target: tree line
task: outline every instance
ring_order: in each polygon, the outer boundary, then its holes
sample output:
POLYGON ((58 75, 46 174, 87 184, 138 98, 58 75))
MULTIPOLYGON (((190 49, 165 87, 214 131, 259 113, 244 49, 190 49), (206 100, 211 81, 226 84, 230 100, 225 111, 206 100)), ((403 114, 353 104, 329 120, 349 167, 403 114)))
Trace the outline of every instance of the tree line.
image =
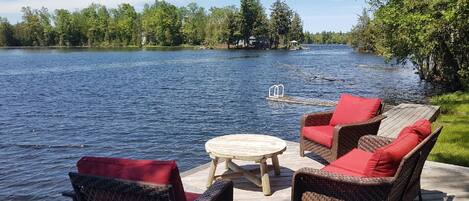
POLYGON ((319 32, 315 33, 305 32, 304 35, 304 43, 311 44, 349 44, 350 40, 350 35, 349 33, 326 31, 322 31, 324 32, 319 32))
POLYGON ((207 10, 193 2, 186 6, 178 7, 168 2, 156 0, 153 4, 145 4, 142 12, 137 12, 133 6, 127 3, 121 4, 116 8, 107 8, 103 5, 93 4, 83 9, 72 12, 61 8, 51 12, 47 8, 35 9, 28 7, 22 7, 22 21, 11 25, 6 18, 0 18, 0 46, 76 46, 99 47, 126 46, 175 46, 183 44, 213 46, 224 44, 231 46, 251 48, 276 48, 288 46, 290 40, 303 41, 304 37, 302 21, 298 13, 294 12, 283 0, 277 0, 270 6, 270 12, 268 16, 260 0, 241 0, 239 8, 235 6, 213 7, 207 10))
POLYGON ((368 0, 371 10, 364 10, 360 16, 358 22, 351 31, 351 45, 358 50, 364 52, 372 52, 390 59, 395 58, 398 63, 413 62, 421 79, 433 82, 443 83, 450 90, 469 89, 469 0, 441 0, 425 1, 403 0, 368 0))

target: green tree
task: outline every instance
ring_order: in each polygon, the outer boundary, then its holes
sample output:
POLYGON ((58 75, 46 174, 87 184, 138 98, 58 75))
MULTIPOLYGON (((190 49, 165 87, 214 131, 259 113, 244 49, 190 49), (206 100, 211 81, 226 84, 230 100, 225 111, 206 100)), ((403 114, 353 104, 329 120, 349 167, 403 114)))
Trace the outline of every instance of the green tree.
POLYGON ((263 23, 255 22, 261 17, 260 15, 263 11, 262 5, 261 4, 259 0, 241 0, 240 13, 240 31, 244 40, 244 45, 247 46, 250 37, 253 36, 253 29, 254 31, 256 25, 258 26, 262 24, 263 23))
POLYGON ((304 43, 309 44, 313 43, 312 40, 311 36, 313 35, 308 31, 307 30, 304 34, 304 43))
POLYGON ((375 9, 374 18, 371 23, 374 31, 375 41, 370 43, 374 46, 375 52, 388 58, 394 58, 400 63, 411 61, 415 66, 420 77, 425 80, 444 83, 451 90, 457 90, 463 88, 469 89, 469 57, 467 53, 469 49, 469 35, 467 30, 469 30, 469 2, 466 0, 445 0, 423 1, 401 0, 390 0, 384 1, 378 0, 374 0, 370 2, 375 9))
MULTIPOLYGON (((82 27, 83 34, 87 36, 87 45, 91 47, 92 46, 99 45, 105 42, 109 42, 108 34, 108 30, 110 15, 108 11, 105 6, 98 4, 93 4, 81 10, 81 14, 83 18, 84 23, 82 25, 85 27, 82 27)), ((130 5, 125 5, 128 6, 130 5)), ((131 9, 133 8, 128 8, 131 9)))
POLYGON ((283 38, 283 44, 286 45, 288 44, 288 33, 290 32, 291 24, 292 12, 288 5, 286 4, 284 0, 277 0, 272 4, 271 9, 271 13, 270 17, 271 19, 272 39, 274 47, 274 48, 278 48, 278 47, 280 43, 280 39, 283 38))
POLYGON ((72 44, 75 46, 80 46, 89 45, 88 42, 88 27, 86 18, 84 17, 82 12, 80 11, 76 11, 72 13, 72 19, 73 29, 72 31, 73 35, 71 38, 72 44))
POLYGON ((96 30, 97 30, 95 39, 103 44, 107 46, 110 44, 110 37, 109 29, 110 15, 108 9, 103 5, 98 5, 97 8, 97 23, 96 30))
POLYGON ((149 44, 170 45, 180 45, 182 41, 181 26, 182 28, 181 13, 177 7, 164 1, 155 1, 154 5, 145 5, 142 17, 142 28, 144 35, 146 39, 149 44))
POLYGON ((83 30, 82 30, 84 35, 86 35, 88 47, 89 46, 91 47, 95 45, 99 42, 98 25, 98 15, 97 11, 98 5, 96 4, 92 4, 86 8, 84 8, 81 12, 83 16, 84 24, 83 30))
POLYGON ((39 46, 44 44, 44 30, 42 26, 41 25, 41 21, 40 17, 37 13, 37 10, 33 10, 29 7, 24 7, 20 10, 22 10, 23 16, 23 22, 19 26, 19 30, 22 33, 18 33, 19 40, 21 41, 21 45, 30 46, 39 46))
POLYGON ((304 35, 304 42, 309 44, 313 43, 318 44, 345 44, 349 43, 350 33, 337 32, 328 32, 324 31, 322 32, 315 33, 305 32, 304 35))
POLYGON ((207 17, 205 11, 203 7, 199 7, 195 2, 193 2, 184 7, 181 8, 182 20, 182 32, 184 36, 186 42, 193 45, 198 45, 202 44, 205 38, 206 30, 207 17))
POLYGON ((6 18, 1 18, 0 16, 0 46, 10 46, 14 45, 13 28, 13 27, 8 21, 6 18))
POLYGON ((140 41, 140 31, 138 15, 133 6, 129 4, 124 3, 119 5, 117 9, 111 9, 111 17, 110 26, 112 26, 112 30, 114 33, 110 35, 112 36, 112 40, 121 45, 139 45, 140 41))
POLYGON ((240 25, 240 15, 239 11, 236 7, 232 6, 228 9, 226 25, 227 26, 227 30, 225 37, 227 39, 226 43, 227 41, 228 48, 230 48, 230 44, 236 43, 237 45, 242 37, 240 25))
POLYGON ((358 18, 358 23, 352 28, 351 35, 351 46, 355 48, 357 51, 362 52, 375 52, 375 35, 373 26, 372 21, 366 9, 363 9, 362 13, 358 18))
POLYGON ((37 10, 35 11, 39 17, 40 23, 40 27, 41 25, 43 33, 42 40, 42 46, 47 46, 54 45, 56 44, 55 40, 56 36, 56 33, 51 23, 52 16, 48 11, 48 9, 43 7, 39 10, 37 10))
POLYGON ((55 11, 55 15, 54 19, 55 23, 55 26, 58 38, 58 45, 61 46, 70 46, 71 44, 71 38, 73 35, 72 31, 73 26, 72 21, 72 17, 71 13, 67 10, 63 9, 59 9, 55 11))
POLYGON ((298 40, 296 41, 302 42, 304 41, 303 24, 300 16, 298 13, 294 12, 293 17, 291 23, 291 27, 290 34, 289 38, 293 40, 298 40))
POLYGON ((256 39, 256 45, 255 43, 256 48, 270 48, 270 40, 269 42, 270 34, 270 26, 269 21, 266 14, 265 13, 263 7, 262 7, 257 11, 260 12, 256 15, 258 16, 254 24, 252 34, 256 39))
MULTIPOLYGON (((229 49, 230 43, 234 42, 235 35, 238 29, 236 18, 238 11, 235 6, 228 6, 220 8, 214 7, 210 8, 210 13, 208 16, 206 27, 206 32, 205 43, 210 46, 214 46, 214 45, 226 43, 229 49)), ((239 30, 238 33, 239 36, 239 30)))

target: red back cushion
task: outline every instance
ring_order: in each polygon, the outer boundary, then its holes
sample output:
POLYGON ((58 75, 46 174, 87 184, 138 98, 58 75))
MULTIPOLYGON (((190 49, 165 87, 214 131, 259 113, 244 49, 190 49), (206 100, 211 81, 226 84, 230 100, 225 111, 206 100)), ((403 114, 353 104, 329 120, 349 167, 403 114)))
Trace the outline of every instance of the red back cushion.
POLYGON ((398 138, 400 138, 406 135, 410 134, 414 134, 418 136, 419 138, 419 142, 423 141, 423 140, 431 134, 431 122, 425 119, 421 119, 421 120, 416 121, 413 125, 406 127, 399 133, 398 138))
POLYGON ((419 137, 419 141, 421 142, 422 141, 431 134, 431 122, 425 119, 423 119, 416 121, 412 126, 412 127, 417 133, 419 137))
POLYGON ((140 181, 157 184, 168 185, 172 185, 174 191, 175 197, 177 201, 186 201, 184 191, 177 166, 175 161, 165 161, 143 160, 137 160, 113 158, 97 157, 82 157, 77 163, 78 172, 84 174, 88 174, 97 176, 110 177, 135 181, 140 181))
POLYGON ((365 98, 353 96, 349 94, 342 94, 336 107, 330 122, 330 125, 333 126, 341 124, 347 124, 360 122, 368 120, 374 117, 379 109, 382 101, 378 98, 365 98))
POLYGON ((368 161, 367 166, 365 170, 365 175, 371 177, 389 177, 393 176, 396 172, 403 157, 407 154, 419 144, 419 138, 417 134, 411 129, 406 131, 412 133, 404 134, 395 140, 390 144, 386 146, 380 148, 375 151, 372 156, 368 161))

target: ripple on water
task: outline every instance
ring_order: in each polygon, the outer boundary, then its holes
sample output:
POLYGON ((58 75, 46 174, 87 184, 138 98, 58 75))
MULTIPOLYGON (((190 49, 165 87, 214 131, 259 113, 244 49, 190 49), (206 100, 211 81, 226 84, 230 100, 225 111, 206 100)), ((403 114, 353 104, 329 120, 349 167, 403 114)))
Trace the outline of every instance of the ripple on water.
POLYGON ((322 111, 328 108, 297 105, 289 105, 266 102, 267 89, 271 84, 284 83, 288 95, 334 100, 343 92, 369 96, 379 96, 389 103, 412 102, 424 102, 426 94, 433 92, 432 86, 422 83, 411 69, 386 65, 381 58, 365 54, 357 54, 345 46, 310 46, 310 50, 298 51, 220 51, 216 50, 196 51, 58 51, 0 50, 0 146, 0 200, 63 200, 59 192, 71 189, 66 172, 73 171, 76 160, 85 155, 123 157, 147 159, 176 159, 182 171, 209 161, 204 149, 204 142, 213 137, 231 133, 266 133, 288 140, 297 140, 300 115, 306 112, 322 111))

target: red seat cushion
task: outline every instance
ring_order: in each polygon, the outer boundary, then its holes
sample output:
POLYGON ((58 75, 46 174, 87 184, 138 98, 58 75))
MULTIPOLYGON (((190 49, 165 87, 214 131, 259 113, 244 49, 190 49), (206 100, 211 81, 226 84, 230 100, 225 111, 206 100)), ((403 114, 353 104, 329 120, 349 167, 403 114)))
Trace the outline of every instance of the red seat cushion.
POLYGON ((332 147, 334 126, 310 126, 308 127, 304 127, 301 131, 302 135, 309 140, 310 140, 330 148, 332 147))
POLYGON ((199 196, 200 198, 200 194, 189 192, 185 192, 185 196, 187 201, 193 201, 197 199, 199 196))
MULTIPOLYGON (((375 151, 372 156, 369 160, 365 171, 365 175, 371 177, 389 177, 393 176, 396 172, 403 157, 406 155, 419 144, 419 139, 418 135, 411 133, 404 134, 400 137, 395 140, 390 144, 380 148, 375 151)), ((406 132, 411 132, 414 130, 410 129, 406 132)))
POLYGON ((185 201, 186 199, 183 187, 177 166, 175 161, 165 161, 143 160, 137 160, 101 157, 82 157, 77 163, 78 172, 84 174, 88 174, 97 176, 110 177, 128 180, 148 182, 150 183, 166 185, 172 185, 174 189, 174 194, 177 201, 185 201))
POLYGON ((381 105, 381 100, 378 98, 365 98, 353 96, 349 94, 342 94, 336 107, 329 124, 333 126, 341 124, 347 124, 361 122, 366 121, 374 117, 377 113, 381 105))
POLYGON ((350 176, 358 176, 363 177, 365 176, 365 172, 367 165, 368 160, 372 157, 373 153, 368 152, 358 149, 353 149, 353 150, 341 157, 335 161, 334 161, 327 166, 323 168, 322 169, 326 171, 345 175, 350 176))

